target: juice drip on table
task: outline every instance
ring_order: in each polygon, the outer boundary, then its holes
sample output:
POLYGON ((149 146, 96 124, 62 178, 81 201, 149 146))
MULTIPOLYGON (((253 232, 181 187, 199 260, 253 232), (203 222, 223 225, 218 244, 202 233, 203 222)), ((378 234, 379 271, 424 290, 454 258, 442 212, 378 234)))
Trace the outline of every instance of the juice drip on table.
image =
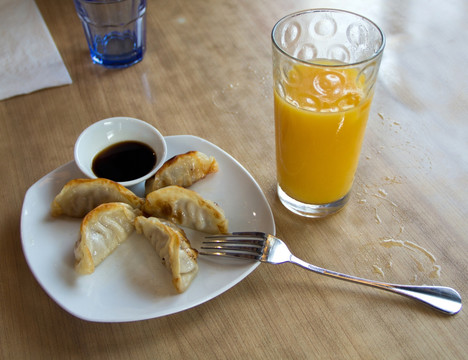
POLYGON ((389 282, 431 284, 435 279, 440 279, 442 268, 437 262, 436 258, 430 251, 419 245, 411 241, 391 237, 387 237, 375 242, 369 243, 361 246, 355 258, 354 263, 358 276, 373 278, 376 276, 389 282))
POLYGON ((365 77, 358 75, 358 70, 351 68, 325 65, 339 65, 339 63, 323 62, 322 66, 295 65, 285 74, 280 95, 275 88, 274 100, 275 108, 276 150, 278 181, 283 191, 296 200, 310 204, 325 204, 339 200, 350 191, 357 166, 372 98, 364 93, 365 77))

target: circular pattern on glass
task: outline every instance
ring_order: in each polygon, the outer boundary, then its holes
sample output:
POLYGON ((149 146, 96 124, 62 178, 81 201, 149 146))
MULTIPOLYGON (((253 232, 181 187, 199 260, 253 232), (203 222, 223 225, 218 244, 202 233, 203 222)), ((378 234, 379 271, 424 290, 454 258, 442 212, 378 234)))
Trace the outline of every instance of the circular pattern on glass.
POLYGON ((298 48, 294 54, 294 57, 301 60, 306 61, 316 59, 318 51, 314 44, 303 44, 302 46, 298 48))
POLYGON ((313 83, 315 90, 320 94, 327 97, 335 97, 339 95, 344 89, 346 80, 342 74, 338 72, 334 71, 323 71, 314 77, 313 83))
POLYGON ((361 100, 361 94, 360 94, 356 92, 350 92, 345 94, 340 98, 336 101, 336 106, 339 111, 345 111, 351 109, 356 106, 358 105, 361 100))
POLYGON ((317 35, 324 37, 333 37, 336 33, 337 29, 337 25, 335 20, 328 16, 325 16, 325 17, 319 20, 314 24, 313 29, 314 33, 317 35))
POLYGON ((351 59, 351 55, 348 49, 344 45, 340 44, 335 44, 330 47, 327 52, 327 57, 330 59, 339 61, 345 63, 349 63, 351 59))
POLYGON ((301 80, 301 75, 297 69, 290 64, 288 63, 284 63, 281 68, 281 77, 283 82, 290 85, 296 84, 300 82, 301 80))
POLYGON ((282 31, 281 36, 281 45, 283 48, 287 48, 297 42, 300 37, 301 33, 301 29, 300 25, 296 22, 292 22, 287 24, 286 24, 282 31))
POLYGON ((354 46, 366 46, 368 42, 368 32, 367 28, 363 25, 359 23, 354 23, 350 25, 349 26, 346 31, 346 35, 349 42, 354 46))
POLYGON ((304 107, 309 109, 313 111, 317 111, 320 107, 320 100, 315 96, 309 94, 309 95, 306 96, 304 100, 304 107))
POLYGON ((285 93, 284 86, 279 82, 278 81, 275 85, 275 88, 278 95, 283 98, 285 97, 285 93))

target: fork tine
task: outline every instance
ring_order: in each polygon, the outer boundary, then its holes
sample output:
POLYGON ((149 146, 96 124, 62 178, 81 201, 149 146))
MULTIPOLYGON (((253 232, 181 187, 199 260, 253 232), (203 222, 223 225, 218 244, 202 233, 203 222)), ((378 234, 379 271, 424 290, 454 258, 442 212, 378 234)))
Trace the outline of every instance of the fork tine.
POLYGON ((222 238, 208 238, 209 240, 203 242, 203 244, 212 245, 217 245, 220 247, 231 247, 235 246, 242 247, 253 247, 262 248, 264 244, 264 241, 259 239, 229 238, 226 237, 222 238))
POLYGON ((245 243, 244 244, 240 243, 222 242, 203 242, 203 245, 200 249, 209 250, 221 250, 228 251, 251 252, 258 254, 262 252, 262 247, 261 245, 245 243))
POLYGON ((267 238, 266 234, 261 232, 234 232, 231 234, 223 234, 209 235, 204 238, 210 239, 214 242, 229 242, 233 243, 235 242, 242 243, 247 243, 258 244, 262 246, 267 238))
POLYGON ((223 250, 213 251, 209 250, 211 251, 199 251, 198 253, 201 255, 210 255, 224 257, 242 258, 245 259, 260 260, 260 254, 258 254, 250 252, 243 252, 229 251, 223 250))
POLYGON ((248 242, 243 243, 226 241, 219 242, 217 241, 212 241, 210 242, 203 242, 201 249, 206 250, 217 252, 230 253, 238 255, 242 254, 247 255, 259 256, 263 253, 263 248, 262 244, 252 244, 248 242))
POLYGON ((199 254, 204 255, 210 255, 225 256, 241 258, 246 258, 258 260, 261 258, 265 241, 263 237, 266 234, 255 232, 243 232, 240 233, 211 235, 204 237, 209 240, 203 242, 202 250, 208 250, 206 251, 199 251, 199 254))
POLYGON ((216 234, 204 236, 207 238, 217 238, 221 239, 225 238, 234 239, 255 239, 264 240, 267 238, 267 234, 266 234, 262 232, 232 232, 234 233, 222 234, 216 234))

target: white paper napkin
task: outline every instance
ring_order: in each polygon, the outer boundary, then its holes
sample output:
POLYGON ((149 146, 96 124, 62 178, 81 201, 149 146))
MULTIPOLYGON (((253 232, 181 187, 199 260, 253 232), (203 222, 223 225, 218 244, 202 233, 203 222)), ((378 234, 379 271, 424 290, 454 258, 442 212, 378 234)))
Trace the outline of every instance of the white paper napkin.
POLYGON ((34 0, 0 0, 0 100, 8 98, 16 95, 25 94, 44 88, 71 84, 72 81, 53 40, 34 0))

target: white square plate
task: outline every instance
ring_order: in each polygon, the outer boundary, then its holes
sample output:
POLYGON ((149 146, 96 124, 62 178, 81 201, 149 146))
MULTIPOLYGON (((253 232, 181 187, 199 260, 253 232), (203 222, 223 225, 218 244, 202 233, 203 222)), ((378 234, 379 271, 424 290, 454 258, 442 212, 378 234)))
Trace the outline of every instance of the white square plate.
MULTIPOLYGON (((73 161, 48 174, 33 185, 26 193, 21 216, 21 233, 23 250, 29 267, 39 283, 52 299, 68 312, 81 319, 98 322, 122 322, 149 319, 179 312, 201 304, 217 296, 237 284, 253 271, 260 263, 255 262, 198 256, 199 273, 186 292, 178 295, 173 287, 170 274, 162 264, 160 258, 143 236, 135 233, 98 266, 93 274, 81 276, 74 271, 73 246, 78 239, 81 220, 67 217, 53 218, 50 214, 50 205, 55 197, 69 180, 84 177, 73 161)), ((217 203, 222 207, 229 222, 229 231, 261 231, 275 235, 274 219, 269 204, 257 183, 241 164, 217 146, 203 139, 187 135, 167 136, 168 158, 192 150, 196 150, 215 157, 219 165, 219 171, 192 185, 191 189, 196 191, 204 197, 217 203)), ((199 250, 204 234, 184 228, 193 247, 199 250)), ((143 197, 143 183, 130 190, 143 197)))

